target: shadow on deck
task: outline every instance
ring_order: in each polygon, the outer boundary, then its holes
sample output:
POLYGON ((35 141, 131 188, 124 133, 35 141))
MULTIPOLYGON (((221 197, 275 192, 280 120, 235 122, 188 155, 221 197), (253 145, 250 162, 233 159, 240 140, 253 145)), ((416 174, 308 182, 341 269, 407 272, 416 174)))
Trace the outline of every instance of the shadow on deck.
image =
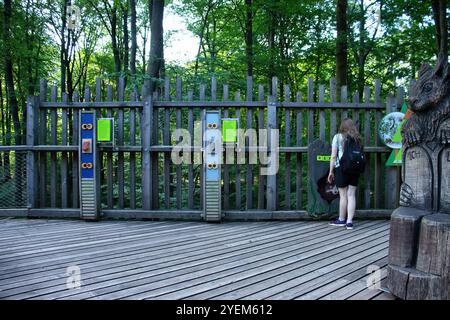
POLYGON ((257 300, 264 299, 394 299, 390 295, 378 289, 367 289, 368 268, 379 267, 382 280, 386 275, 389 229, 389 221, 357 221, 354 230, 328 226, 326 222, 231 222, 220 224, 211 224, 195 222, 173 222, 103 221, 95 223, 73 220, 48 220, 0 219, 0 299, 169 299, 219 299, 224 300, 247 299, 257 300), (81 287, 73 289, 69 288, 77 285, 77 269, 80 273, 81 287))

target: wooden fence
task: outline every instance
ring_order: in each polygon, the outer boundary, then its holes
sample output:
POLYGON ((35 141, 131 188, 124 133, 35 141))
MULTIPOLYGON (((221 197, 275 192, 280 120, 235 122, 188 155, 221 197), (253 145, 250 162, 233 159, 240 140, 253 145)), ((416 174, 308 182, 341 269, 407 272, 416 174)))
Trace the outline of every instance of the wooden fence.
MULTIPOLYGON (((341 88, 339 102, 337 98, 334 79, 330 81, 328 91, 324 85, 318 86, 318 101, 314 101, 314 82, 309 78, 306 95, 291 91, 287 84, 279 93, 277 78, 272 79, 273 92, 269 98, 266 86, 253 84, 252 78, 248 76, 245 96, 238 90, 232 92, 229 86, 224 84, 220 91, 216 79, 212 79, 209 85, 200 85, 198 91, 184 90, 181 78, 177 78, 174 87, 167 77, 159 94, 155 92, 152 96, 134 92, 125 97, 124 79, 119 80, 119 89, 106 85, 98 77, 94 93, 88 86, 82 95, 76 93, 70 102, 66 94, 59 95, 56 85, 48 88, 46 80, 41 81, 39 97, 29 97, 27 111, 27 146, 0 146, 0 152, 27 152, 27 185, 28 207, 24 216, 79 216, 78 171, 78 116, 81 109, 95 109, 97 116, 115 118, 115 147, 99 146, 102 215, 106 217, 190 218, 199 220, 202 207, 202 170, 199 164, 174 165, 171 160, 171 152, 178 141, 173 141, 171 134, 175 128, 187 129, 193 136, 195 123, 200 121, 203 110, 211 108, 219 108, 224 118, 239 118, 241 128, 258 130, 275 125, 280 131, 279 163, 281 168, 276 176, 262 176, 259 164, 223 164, 222 169, 222 207, 227 218, 290 218, 307 217, 308 144, 318 138, 330 142, 342 118, 351 117, 357 122, 363 136, 368 162, 360 184, 357 200, 360 215, 371 216, 388 212, 396 207, 399 182, 398 168, 386 167, 385 163, 391 151, 382 145, 378 137, 378 124, 385 113, 393 111, 403 104, 404 92, 400 88, 396 98, 390 95, 382 102, 380 81, 375 81, 374 88, 366 87, 361 102, 358 93, 349 96, 346 87, 341 88), (274 108, 270 116, 268 106, 271 101, 274 108)), ((192 154, 200 158, 200 150, 190 141, 192 154)), ((247 159, 249 149, 246 145, 245 152, 247 159)), ((8 210, 1 210, 2 214, 8 214, 8 210)), ((9 211, 17 213, 17 208, 9 211)))

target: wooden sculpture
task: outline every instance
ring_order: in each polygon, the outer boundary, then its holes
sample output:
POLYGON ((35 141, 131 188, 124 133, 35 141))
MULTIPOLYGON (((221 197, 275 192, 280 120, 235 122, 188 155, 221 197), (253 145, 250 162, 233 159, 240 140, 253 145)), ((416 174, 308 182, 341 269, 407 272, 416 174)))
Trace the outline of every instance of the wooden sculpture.
POLYGON ((403 151, 402 184, 400 194, 400 207, 393 212, 391 220, 388 274, 387 285, 392 294, 400 298, 409 300, 424 299, 449 300, 450 296, 450 68, 447 60, 440 54, 437 65, 434 69, 425 64, 420 68, 418 81, 413 85, 409 99, 409 109, 414 112, 402 127, 403 151))

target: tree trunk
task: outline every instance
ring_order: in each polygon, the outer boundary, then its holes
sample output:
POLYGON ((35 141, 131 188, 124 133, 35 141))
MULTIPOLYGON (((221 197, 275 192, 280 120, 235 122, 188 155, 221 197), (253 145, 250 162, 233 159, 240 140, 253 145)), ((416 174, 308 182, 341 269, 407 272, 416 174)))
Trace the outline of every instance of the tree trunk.
POLYGON ((11 0, 5 0, 4 3, 3 35, 4 47, 4 53, 5 73, 7 89, 9 105, 13 123, 14 129, 14 138, 17 145, 21 144, 21 128, 20 124, 19 117, 18 103, 14 86, 13 73, 13 67, 10 42, 11 42, 11 35, 10 24, 12 12, 11 0))
POLYGON ((436 43, 437 53, 443 54, 448 61, 448 23, 446 14, 447 0, 432 0, 433 17, 434 17, 436 37, 436 43))
POLYGON ((115 66, 116 86, 117 93, 118 95, 119 85, 119 81, 121 70, 121 63, 120 52, 117 41, 117 9, 115 6, 113 9, 112 7, 111 20, 111 36, 113 52, 115 66))
POLYGON ((249 76, 253 76, 253 15, 252 0, 245 0, 246 8, 246 32, 245 37, 246 49, 247 71, 247 75, 249 76))
MULTIPOLYGON (((5 117, 4 102, 3 93, 2 80, 0 77, 0 102, 1 120, 0 124, 1 132, 0 136, 1 138, 0 142, 2 145, 6 145, 5 139, 6 135, 5 126, 5 117)), ((1 158, 0 160, 1 162, 1 158)))
POLYGON ((132 79, 134 90, 137 91, 136 74, 136 62, 137 40, 137 36, 136 15, 136 0, 130 0, 131 14, 131 51, 130 64, 130 68, 132 79))
POLYGON ((62 0, 63 4, 62 20, 61 29, 61 39, 60 60, 60 68, 61 76, 60 80, 61 84, 61 90, 62 92, 66 92, 66 65, 67 61, 66 60, 67 54, 66 50, 65 33, 66 26, 67 8, 67 0, 62 0))
POLYGON ((336 83, 337 89, 338 99, 340 99, 340 87, 347 85, 347 68, 348 70, 347 62, 348 64, 347 57, 348 48, 347 39, 347 0, 338 0, 336 8, 336 27, 337 31, 336 50, 336 83))
POLYGON ((153 3, 151 17, 151 35, 150 52, 150 56, 148 68, 148 73, 151 79, 146 85, 149 91, 146 92, 151 95, 155 89, 155 80, 163 77, 164 63, 163 38, 163 24, 164 4, 164 0, 153 0, 153 3))
POLYGON ((123 70, 125 78, 125 83, 126 85, 126 81, 129 67, 129 41, 128 20, 128 9, 129 7, 127 2, 126 5, 122 7, 123 15, 123 36, 124 56, 124 66, 123 70))
POLYGON ((270 90, 269 91, 271 95, 272 95, 274 91, 272 87, 272 79, 275 75, 275 51, 276 49, 275 38, 277 22, 277 14, 274 9, 269 9, 269 26, 268 35, 269 57, 269 63, 268 78, 269 86, 270 90))
POLYGON ((359 42, 358 59, 357 64, 358 62, 358 71, 357 82, 358 80, 357 86, 360 99, 361 99, 363 94, 365 82, 365 73, 364 75, 365 69, 366 52, 365 33, 365 24, 366 20, 364 8, 364 0, 360 0, 360 10, 359 33, 359 42))

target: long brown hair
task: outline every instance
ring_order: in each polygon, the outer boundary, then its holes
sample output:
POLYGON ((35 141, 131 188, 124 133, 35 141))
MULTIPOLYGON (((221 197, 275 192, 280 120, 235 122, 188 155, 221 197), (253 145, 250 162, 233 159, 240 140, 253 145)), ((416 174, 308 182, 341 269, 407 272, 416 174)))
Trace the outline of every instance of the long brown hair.
POLYGON ((356 140, 358 144, 362 145, 362 138, 357 128, 352 119, 348 118, 345 118, 341 123, 339 130, 339 133, 343 134, 344 140, 349 136, 356 140))

